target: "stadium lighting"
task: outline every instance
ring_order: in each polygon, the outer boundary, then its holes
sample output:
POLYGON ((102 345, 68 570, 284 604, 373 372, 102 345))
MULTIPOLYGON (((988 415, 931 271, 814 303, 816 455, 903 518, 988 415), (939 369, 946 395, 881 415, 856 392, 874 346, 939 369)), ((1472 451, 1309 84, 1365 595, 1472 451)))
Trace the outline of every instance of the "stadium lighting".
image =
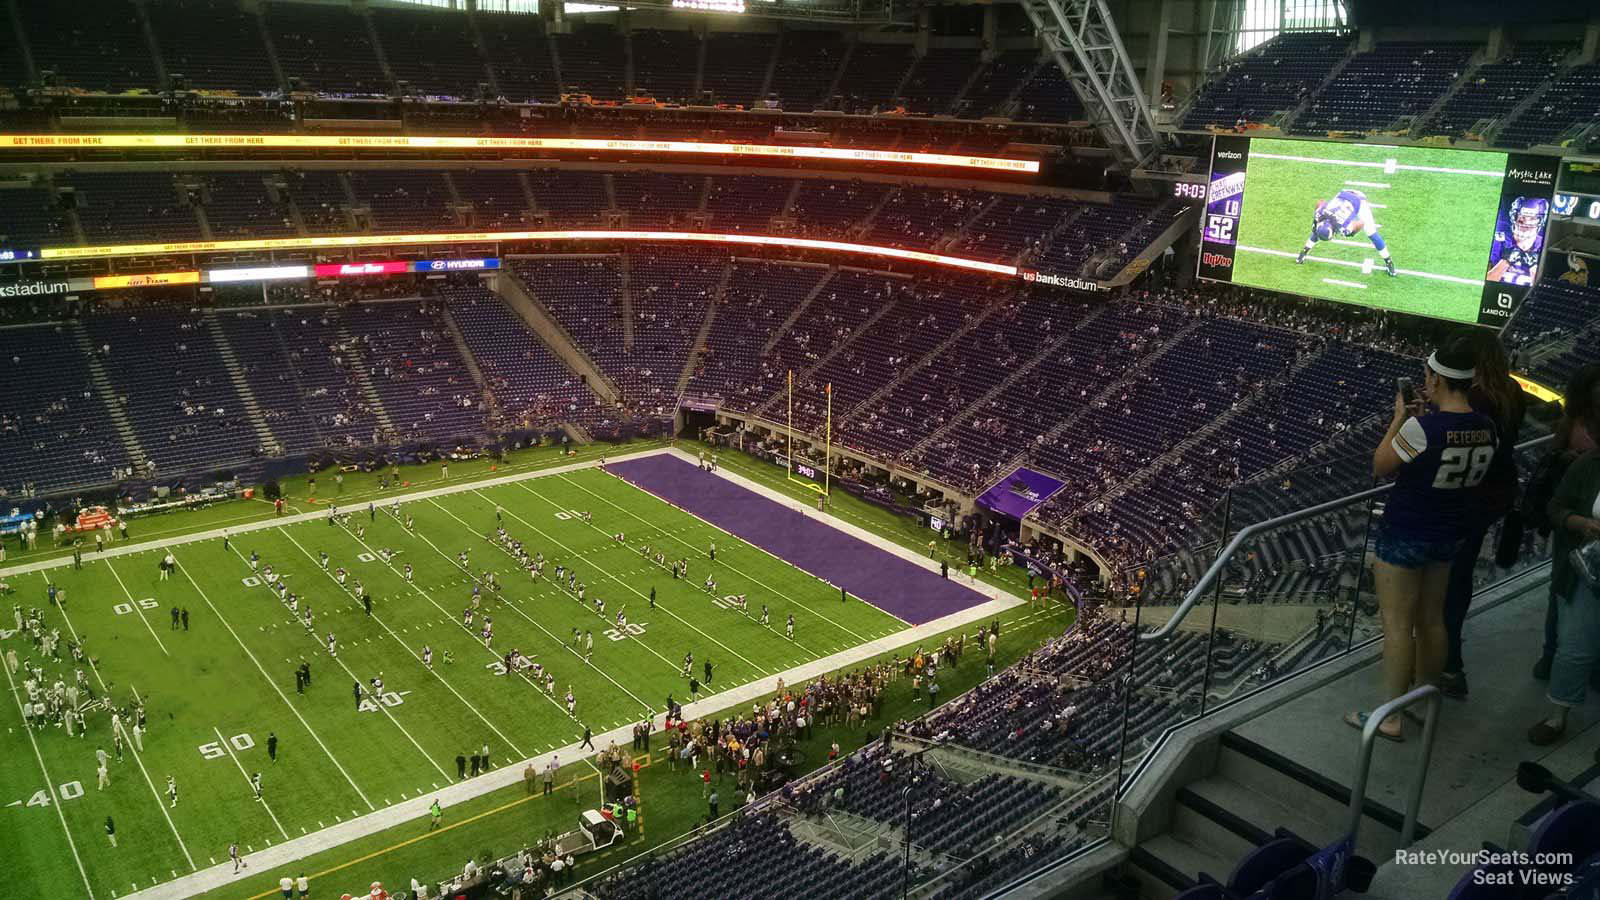
POLYGON ((404 149, 425 150, 527 150, 734 156, 975 169, 1038 175, 1041 164, 1036 160, 861 148, 621 139, 367 135, 264 134, 260 135, 196 134, 9 134, 0 136, 0 150, 97 149, 189 150, 200 149, 342 149, 351 151, 404 149))
MULTIPOLYGON (((698 242, 828 251, 906 260, 1011 277, 1018 276, 1018 269, 1013 265, 884 246, 782 236, 688 232, 581 230, 433 233, 402 235, 365 235, 132 244, 46 248, 40 251, 41 258, 48 260, 84 259, 238 251, 325 249, 426 244, 546 241, 698 242)), ((146 278, 152 276, 113 276, 121 278, 146 278)))

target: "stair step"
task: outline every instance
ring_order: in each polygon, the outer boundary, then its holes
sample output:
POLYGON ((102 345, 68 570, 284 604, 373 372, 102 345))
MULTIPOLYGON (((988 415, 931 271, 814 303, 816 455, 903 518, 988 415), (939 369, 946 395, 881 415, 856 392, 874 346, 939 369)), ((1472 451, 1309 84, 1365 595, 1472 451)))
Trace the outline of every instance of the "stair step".
MULTIPOLYGON (((1240 831, 1251 832, 1264 839, 1271 839, 1269 829, 1277 826, 1277 822, 1257 822, 1233 814, 1231 806, 1215 805, 1199 795, 1192 794, 1185 798, 1186 789, 1179 793, 1178 803, 1174 807, 1169 833, 1196 847, 1214 853, 1218 858, 1229 861, 1230 866, 1246 856, 1259 845, 1259 841, 1243 836, 1240 831)), ((1220 880, 1225 877, 1226 872, 1210 871, 1212 875, 1220 880)))
MULTIPOLYGON (((1224 735, 1214 778, 1190 786, 1199 794, 1226 807, 1241 818, 1264 827, 1285 827, 1316 846, 1325 846, 1340 838, 1348 830, 1348 788, 1231 732, 1224 735), (1227 781, 1232 785, 1213 785, 1216 779, 1227 781)), ((1403 818, 1391 809, 1370 799, 1366 800, 1358 851, 1372 860, 1390 859, 1400 844, 1398 833, 1403 818)), ((1428 830, 1418 824, 1418 838, 1424 837, 1428 830)))

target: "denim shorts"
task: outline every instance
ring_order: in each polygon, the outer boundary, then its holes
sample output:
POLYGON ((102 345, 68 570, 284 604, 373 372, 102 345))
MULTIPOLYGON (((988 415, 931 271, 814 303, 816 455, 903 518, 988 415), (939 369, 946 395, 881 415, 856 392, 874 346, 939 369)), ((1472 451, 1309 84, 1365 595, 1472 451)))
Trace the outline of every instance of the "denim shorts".
POLYGON ((1381 523, 1376 531, 1375 554, 1380 561, 1402 568, 1419 569, 1430 563, 1452 563, 1459 551, 1462 540, 1433 541, 1394 534, 1381 523))

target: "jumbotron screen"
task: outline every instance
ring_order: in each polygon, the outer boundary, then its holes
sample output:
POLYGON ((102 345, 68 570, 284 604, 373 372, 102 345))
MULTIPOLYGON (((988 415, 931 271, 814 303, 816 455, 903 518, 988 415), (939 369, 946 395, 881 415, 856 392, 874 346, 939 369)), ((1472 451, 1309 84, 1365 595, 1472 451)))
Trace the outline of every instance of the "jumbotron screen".
POLYGON ((1540 156, 1432 148, 1223 136, 1215 138, 1202 229, 1199 273, 1202 278, 1466 323, 1501 326, 1538 277, 1556 172, 1556 160, 1540 156))

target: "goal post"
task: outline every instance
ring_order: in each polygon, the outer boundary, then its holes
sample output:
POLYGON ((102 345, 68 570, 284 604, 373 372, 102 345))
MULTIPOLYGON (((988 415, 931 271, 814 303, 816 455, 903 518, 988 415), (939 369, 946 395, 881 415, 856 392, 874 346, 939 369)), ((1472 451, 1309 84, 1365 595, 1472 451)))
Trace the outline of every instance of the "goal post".
POLYGON ((831 486, 831 410, 832 390, 831 383, 825 384, 824 460, 824 464, 820 473, 796 461, 793 448, 794 430, 794 373, 792 369, 787 372, 787 419, 786 424, 787 448, 785 469, 787 480, 823 496, 828 496, 831 486))

